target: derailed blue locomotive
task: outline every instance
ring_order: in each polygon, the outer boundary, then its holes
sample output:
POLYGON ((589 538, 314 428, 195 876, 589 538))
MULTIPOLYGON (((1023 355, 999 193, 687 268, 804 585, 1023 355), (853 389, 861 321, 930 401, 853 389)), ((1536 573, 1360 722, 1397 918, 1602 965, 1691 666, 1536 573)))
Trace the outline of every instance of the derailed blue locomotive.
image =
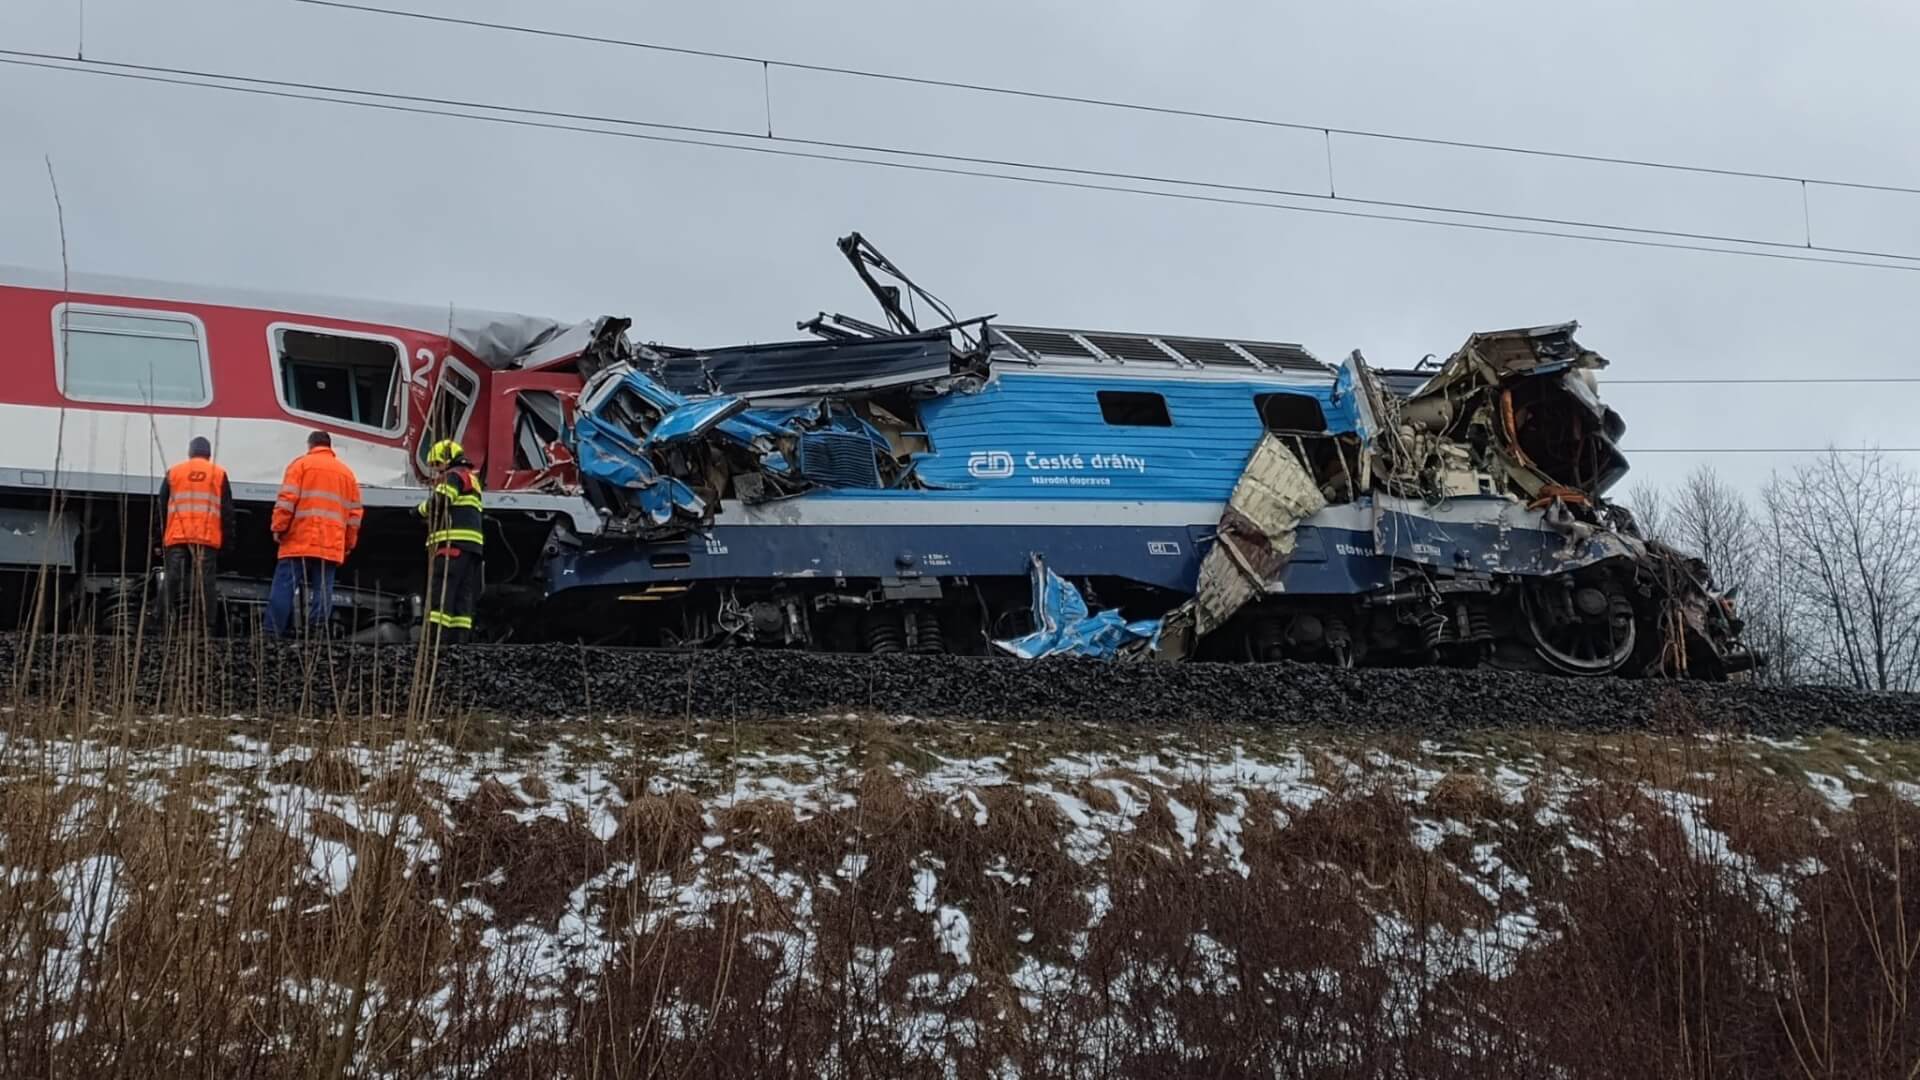
POLYGON ((961 322, 899 275, 948 321, 924 331, 871 271, 898 273, 856 235, 841 243, 888 313, 889 327, 826 314, 804 325, 818 340, 706 351, 631 346, 615 320, 582 360, 587 379, 564 435, 602 526, 588 533, 560 525, 540 560, 549 633, 593 625, 603 638, 667 646, 747 645, 877 652, 1074 652, 1131 657, 1318 660, 1337 664, 1499 664, 1587 675, 1664 673, 1720 678, 1755 665, 1731 604, 1698 561, 1642 537, 1628 512, 1604 498, 1625 472, 1621 419, 1598 400, 1593 374, 1607 362, 1575 341, 1573 324, 1476 335, 1433 371, 1375 371, 1357 352, 1336 369, 1290 344, 961 322))

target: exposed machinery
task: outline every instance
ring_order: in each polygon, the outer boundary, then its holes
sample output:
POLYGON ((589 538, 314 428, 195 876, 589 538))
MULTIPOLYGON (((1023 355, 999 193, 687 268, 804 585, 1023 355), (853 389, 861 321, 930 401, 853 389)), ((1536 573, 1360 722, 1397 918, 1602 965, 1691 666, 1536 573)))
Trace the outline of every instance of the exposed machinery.
MULTIPOLYGON (((370 511, 365 540, 342 574, 340 634, 405 636, 425 562, 415 521, 424 447, 442 436, 463 440, 488 481, 488 587, 481 623, 503 636, 677 646, 1269 659, 1287 657, 1346 664, 1499 663, 1571 673, 1729 675, 1758 662, 1740 643, 1738 620, 1699 562, 1648 540, 1605 494, 1626 471, 1620 418, 1598 400, 1594 375, 1607 361, 1575 342, 1573 324, 1475 335, 1432 371, 1374 370, 1357 352, 1337 369, 1286 343, 1017 326, 957 317, 856 234, 840 246, 880 303, 887 325, 827 313, 801 324, 811 340, 701 351, 635 344, 623 318, 572 325, 512 316, 259 297, 216 298, 138 282, 33 282, 0 287, 0 314, 30 375, 0 390, 11 468, 0 468, 0 556, 25 611, 49 569, 76 602, 39 608, 120 618, 146 591, 152 493, 168 459, 195 433, 212 437, 243 501, 262 508, 308 426, 326 427, 360 476, 370 511)), ((220 583, 231 604, 257 603, 272 556, 261 522, 220 583)))

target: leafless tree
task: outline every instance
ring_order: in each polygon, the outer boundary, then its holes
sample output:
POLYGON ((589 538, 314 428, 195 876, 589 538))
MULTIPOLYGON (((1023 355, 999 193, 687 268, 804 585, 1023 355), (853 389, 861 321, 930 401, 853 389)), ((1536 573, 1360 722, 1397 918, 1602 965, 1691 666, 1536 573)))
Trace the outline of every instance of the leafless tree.
POLYGON ((1669 533, 1670 520, 1669 509, 1670 497, 1666 489, 1638 482, 1625 496, 1624 503, 1632 512, 1634 519, 1645 537, 1671 543, 1669 533))
POLYGON ((1756 680, 1779 683, 1794 682, 1800 673, 1799 650, 1794 634, 1793 608, 1779 535, 1768 514, 1757 513, 1746 495, 1722 479, 1710 465, 1697 466, 1676 489, 1637 487, 1627 498, 1645 535, 1704 559, 1719 587, 1736 591, 1738 608, 1747 626, 1746 641, 1769 658, 1768 666, 1752 675, 1756 680))
POLYGON ((1756 673, 1756 680, 1781 685, 1818 681, 1811 671, 1802 638, 1806 591, 1798 585, 1801 569, 1789 551, 1784 520, 1774 503, 1775 483, 1763 489, 1755 527, 1757 542, 1755 568, 1746 579, 1748 587, 1742 598, 1741 613, 1747 624, 1747 641, 1767 656, 1768 665, 1756 673))
POLYGON ((1761 543, 1758 525, 1744 495, 1724 482, 1710 465, 1698 465, 1689 475, 1677 493, 1670 511, 1670 542, 1703 557, 1721 587, 1749 587, 1761 543))
POLYGON ((1789 474, 1775 477, 1763 495, 1781 561, 1780 571, 1793 626, 1810 678, 1862 688, 1910 690, 1920 686, 1920 477, 1878 451, 1848 452, 1832 450, 1789 474))

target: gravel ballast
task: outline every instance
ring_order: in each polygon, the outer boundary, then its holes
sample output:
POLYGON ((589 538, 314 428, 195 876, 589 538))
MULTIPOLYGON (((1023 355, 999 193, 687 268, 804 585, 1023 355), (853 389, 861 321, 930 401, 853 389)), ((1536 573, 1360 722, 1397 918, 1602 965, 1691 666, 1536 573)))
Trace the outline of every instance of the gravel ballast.
MULTIPOLYGON (((676 652, 555 645, 472 646, 444 651, 438 661, 431 712, 483 712, 531 722, 589 715, 718 719, 867 711, 934 718, 1045 719, 1155 725, 1238 724, 1425 733, 1467 729, 1724 730, 1781 735, 1830 728, 1876 737, 1920 738, 1920 695, 1650 680, 1572 679, 1480 669, 1340 669, 1302 664, 1116 664, 1076 660, 1023 661, 999 658, 850 655, 748 650, 676 652)), ((419 660, 413 646, 295 646, 236 640, 205 644, 190 660, 180 649, 150 646, 137 650, 100 638, 26 639, 0 636, 0 670, 8 674, 15 700, 51 704, 76 703, 100 710, 131 701, 143 708, 322 716, 405 711, 419 660)))

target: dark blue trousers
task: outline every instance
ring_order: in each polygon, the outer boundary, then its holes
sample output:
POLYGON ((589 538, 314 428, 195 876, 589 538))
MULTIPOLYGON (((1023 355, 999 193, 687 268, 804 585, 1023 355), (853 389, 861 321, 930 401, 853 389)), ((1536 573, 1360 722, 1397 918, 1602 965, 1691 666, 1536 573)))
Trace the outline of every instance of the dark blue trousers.
POLYGON ((270 637, 283 638, 291 636, 297 588, 304 587, 307 597, 307 633, 324 636, 332 611, 332 596, 336 566, 324 559, 300 557, 279 559, 274 572, 266 616, 266 632, 270 637))

